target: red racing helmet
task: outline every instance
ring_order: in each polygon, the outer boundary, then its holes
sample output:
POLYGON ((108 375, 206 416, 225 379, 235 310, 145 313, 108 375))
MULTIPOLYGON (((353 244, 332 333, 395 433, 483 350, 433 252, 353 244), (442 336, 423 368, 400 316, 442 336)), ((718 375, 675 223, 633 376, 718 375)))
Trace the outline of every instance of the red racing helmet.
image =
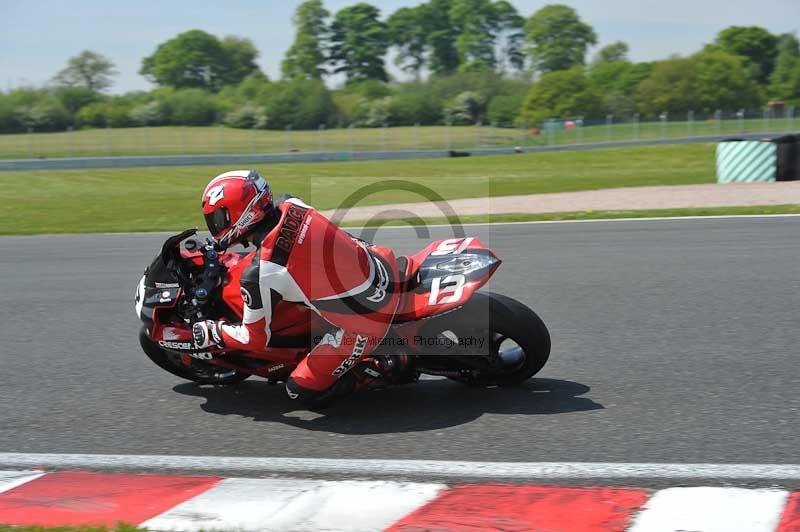
POLYGON ((206 223, 214 239, 223 249, 232 244, 243 241, 268 215, 274 209, 272 193, 269 184, 254 170, 236 170, 223 173, 211 180, 204 190, 202 198, 202 207, 206 223))

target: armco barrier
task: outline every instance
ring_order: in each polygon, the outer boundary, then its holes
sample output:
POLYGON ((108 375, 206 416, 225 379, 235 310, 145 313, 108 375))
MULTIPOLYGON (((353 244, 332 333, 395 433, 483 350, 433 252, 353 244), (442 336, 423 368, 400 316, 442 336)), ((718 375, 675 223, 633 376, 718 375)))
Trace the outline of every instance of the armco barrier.
MULTIPOLYGON (((244 154, 149 156, 92 157, 70 158, 0 160, 0 171, 66 169, 120 168, 175 166, 214 165, 224 166, 284 163, 416 159, 431 158, 445 158, 450 156, 449 150, 400 150, 396 151, 311 152, 244 154)), ((730 136, 711 135, 676 138, 650 139, 529 147, 519 150, 513 147, 489 148, 478 148, 463 150, 474 156, 509 154, 521 152, 528 153, 583 150, 654 145, 719 142, 730 136)), ((755 139, 774 134, 767 132, 745 134, 738 137, 744 139, 755 139)))

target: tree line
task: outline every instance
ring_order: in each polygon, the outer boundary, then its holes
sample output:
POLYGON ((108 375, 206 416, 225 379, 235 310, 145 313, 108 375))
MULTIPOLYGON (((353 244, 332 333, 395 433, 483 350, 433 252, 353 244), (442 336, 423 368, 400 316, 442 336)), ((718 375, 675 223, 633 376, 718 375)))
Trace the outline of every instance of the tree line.
POLYGON ((303 129, 316 127, 493 123, 499 126, 537 125, 550 118, 682 114, 762 108, 770 99, 783 100, 788 105, 800 104, 800 44, 794 34, 775 35, 763 28, 734 26, 721 31, 714 40, 692 55, 638 63, 630 61, 628 44, 618 41, 599 49, 589 61, 586 54, 598 41, 596 33, 570 6, 549 4, 524 18, 507 0, 430 0, 416 6, 400 8, 384 18, 376 6, 360 2, 331 14, 320 0, 305 0, 294 13, 295 38, 281 63, 281 79, 271 80, 257 66, 258 50, 248 38, 237 36, 218 37, 195 28, 161 43, 142 62, 140 73, 158 86, 153 90, 106 95, 117 72, 111 59, 90 50, 72 58, 46 88, 27 87, 0 93, 0 132, 62 130, 67 127, 119 127, 143 125, 204 125, 221 122, 238 128, 303 129), (405 80, 392 79, 386 68, 387 56, 408 76, 405 80), (337 88, 328 88, 331 79, 344 81, 337 88))

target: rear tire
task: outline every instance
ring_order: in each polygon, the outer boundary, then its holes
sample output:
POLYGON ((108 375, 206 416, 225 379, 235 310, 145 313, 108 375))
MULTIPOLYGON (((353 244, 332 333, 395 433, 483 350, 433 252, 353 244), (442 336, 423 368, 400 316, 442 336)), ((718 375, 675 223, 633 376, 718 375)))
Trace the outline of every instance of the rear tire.
POLYGON ((532 309, 510 297, 490 292, 478 292, 464 306, 452 313, 444 315, 436 324, 440 335, 462 339, 477 337, 483 338, 488 347, 478 350, 460 347, 447 350, 451 354, 457 356, 479 355, 486 359, 489 367, 468 378, 451 378, 460 382, 477 385, 487 385, 510 386, 519 384, 531 378, 544 367, 549 358, 551 347, 551 341, 548 329, 542 320, 532 309), (508 350, 508 355, 502 347, 509 340, 517 346, 508 350))
POLYGON ((517 385, 529 379, 538 373, 545 365, 549 358, 551 347, 551 339, 547 327, 538 315, 530 308, 512 298, 500 294, 488 293, 489 297, 496 303, 492 316, 492 327, 499 333, 508 334, 508 338, 514 341, 521 347, 525 354, 525 359, 521 366, 511 373, 500 375, 494 377, 495 383, 501 386, 517 385))
POLYGON ((182 363, 180 355, 172 353, 163 349, 148 336, 146 329, 142 327, 139 333, 139 342, 144 352, 150 360, 164 370, 174 375, 199 384, 226 385, 232 385, 243 381, 252 375, 236 371, 220 367, 200 360, 192 359, 189 366, 182 363))

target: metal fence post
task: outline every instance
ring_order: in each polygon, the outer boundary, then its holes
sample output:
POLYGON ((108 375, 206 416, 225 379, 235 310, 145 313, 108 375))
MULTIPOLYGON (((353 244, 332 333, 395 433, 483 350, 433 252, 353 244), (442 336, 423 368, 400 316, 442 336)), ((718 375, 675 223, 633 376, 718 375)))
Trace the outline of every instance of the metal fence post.
POLYGON ((446 122, 445 128, 446 140, 446 147, 448 151, 452 151, 452 140, 451 121, 448 119, 446 122))
POLYGON ((715 124, 717 136, 721 134, 722 111, 718 109, 715 113, 715 124))
POLYGON ((149 131, 147 126, 142 127, 143 147, 143 153, 146 155, 150 154, 149 153, 149 140, 148 136, 149 131))
POLYGON ((106 150, 108 155, 111 156, 113 152, 112 143, 111 130, 110 126, 106 125, 105 130, 105 138, 106 150))
POLYGON ((324 152, 325 150, 325 124, 319 124, 318 129, 318 139, 319 143, 318 147, 320 152, 324 152))
POLYGON ((745 133, 745 128, 744 117, 745 113, 744 109, 740 109, 737 113, 737 117, 739 122, 739 129, 741 133, 745 133))
POLYGON ((584 143, 584 116, 583 118, 582 116, 578 118, 577 123, 579 138, 579 143, 582 144, 584 143))
POLYGON ((661 137, 662 139, 666 137, 666 130, 668 118, 668 112, 664 111, 659 117, 661 125, 661 137))
POLYGON ((388 124, 384 122, 382 126, 382 149, 383 151, 387 151, 388 138, 388 124))
POLYGON ((792 106, 788 109, 789 121, 789 129, 793 131, 794 129, 795 112, 795 108, 796 107, 792 106))
POLYGON ((72 136, 73 128, 72 126, 68 126, 66 131, 67 133, 67 156, 72 159, 73 153, 73 140, 72 136))
POLYGON ((695 115, 694 110, 690 110, 687 114, 687 132, 688 136, 692 136, 693 134, 694 117, 695 115))
POLYGON ((762 127, 764 132, 768 132, 770 127, 770 113, 769 109, 764 109, 762 115, 763 119, 762 123, 762 127))
POLYGON ((33 137, 33 128, 29 126, 27 130, 28 134, 28 149, 30 159, 34 158, 33 137))
POLYGON ((349 137, 349 151, 352 159, 354 153, 355 135, 355 129, 354 124, 351 123, 348 127, 349 137))

